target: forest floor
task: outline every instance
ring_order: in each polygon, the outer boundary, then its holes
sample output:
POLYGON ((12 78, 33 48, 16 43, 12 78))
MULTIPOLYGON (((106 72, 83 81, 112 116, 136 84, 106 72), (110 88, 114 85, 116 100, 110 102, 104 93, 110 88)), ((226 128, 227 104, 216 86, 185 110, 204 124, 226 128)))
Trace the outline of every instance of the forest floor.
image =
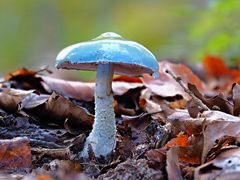
POLYGON ((87 161, 79 157, 86 138, 91 130, 94 119, 94 82, 68 81, 51 77, 49 69, 34 71, 23 68, 8 74, 0 80, 0 179, 37 179, 41 180, 62 179, 66 180, 79 179, 167 179, 238 179, 240 172, 240 84, 240 71, 226 66, 221 58, 212 56, 206 56, 200 66, 190 67, 185 64, 176 64, 169 61, 160 61, 159 66, 160 77, 154 80, 149 74, 137 79, 124 76, 115 76, 112 85, 114 96, 114 109, 116 114, 117 134, 117 145, 114 151, 106 158, 95 158, 92 153, 87 161))

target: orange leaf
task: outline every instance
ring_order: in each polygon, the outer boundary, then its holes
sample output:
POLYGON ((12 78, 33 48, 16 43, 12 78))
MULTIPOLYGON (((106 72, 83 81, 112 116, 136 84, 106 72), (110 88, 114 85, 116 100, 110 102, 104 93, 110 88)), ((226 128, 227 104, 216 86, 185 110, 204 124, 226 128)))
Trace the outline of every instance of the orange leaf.
POLYGON ((240 72, 239 70, 231 69, 227 66, 222 58, 215 56, 210 55, 206 55, 204 58, 203 62, 203 66, 207 75, 210 76, 216 77, 223 76, 229 76, 237 80, 239 80, 240 72))
POLYGON ((188 140, 188 136, 186 135, 180 134, 175 138, 171 139, 165 146, 165 147, 169 148, 177 146, 181 147, 185 147, 189 146, 188 140))
POLYGON ((183 163, 194 164, 200 164, 201 163, 201 159, 203 143, 203 139, 202 135, 187 137, 189 136, 181 134, 177 136, 179 137, 173 139, 166 144, 165 147, 174 147, 178 146, 179 148, 178 153, 179 161, 183 163))
POLYGON ((224 62, 225 61, 221 58, 216 56, 208 55, 206 55, 203 60, 203 66, 205 71, 208 76, 214 76, 214 77, 227 75, 229 73, 229 69, 228 68, 224 62))
POLYGON ((120 75, 115 75, 113 79, 113 81, 120 81, 129 82, 142 83, 142 80, 138 77, 132 77, 120 75))
POLYGON ((13 72, 10 72, 7 76, 6 75, 4 79, 7 80, 11 80, 12 78, 23 77, 32 77, 36 75, 38 73, 35 71, 29 70, 25 68, 20 68, 22 69, 19 69, 13 72))
POLYGON ((39 175, 38 177, 37 175, 37 180, 52 180, 52 178, 50 176, 46 175, 39 175))

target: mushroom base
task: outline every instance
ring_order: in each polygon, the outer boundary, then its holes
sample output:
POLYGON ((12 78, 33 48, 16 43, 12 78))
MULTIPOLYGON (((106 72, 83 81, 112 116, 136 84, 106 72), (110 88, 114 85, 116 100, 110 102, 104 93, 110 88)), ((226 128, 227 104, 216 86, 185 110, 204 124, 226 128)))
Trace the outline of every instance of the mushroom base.
POLYGON ((113 71, 113 67, 109 64, 99 64, 98 67, 96 84, 95 99, 95 118, 92 131, 89 136, 86 140, 81 156, 87 159, 88 155, 89 148, 91 145, 91 148, 96 157, 105 156, 112 152, 116 145, 116 132, 115 115, 113 105, 113 97, 112 93, 111 86, 113 71))
POLYGON ((104 106, 108 109, 108 111, 102 109, 102 111, 98 113, 99 117, 94 118, 96 119, 95 120, 92 131, 86 140, 83 152, 82 151, 82 156, 84 157, 88 157, 88 148, 89 150, 91 144, 91 148, 94 153, 96 157, 105 156, 112 152, 114 150, 116 143, 115 136, 116 138, 116 127, 114 119, 110 120, 114 117, 114 112, 108 112, 112 107, 113 98, 109 97, 107 101, 105 98, 104 102, 100 101, 96 105, 96 106, 100 103, 101 103, 101 107, 104 106), (99 119, 97 119, 103 117, 105 120, 101 122, 101 118, 100 121, 99 119))

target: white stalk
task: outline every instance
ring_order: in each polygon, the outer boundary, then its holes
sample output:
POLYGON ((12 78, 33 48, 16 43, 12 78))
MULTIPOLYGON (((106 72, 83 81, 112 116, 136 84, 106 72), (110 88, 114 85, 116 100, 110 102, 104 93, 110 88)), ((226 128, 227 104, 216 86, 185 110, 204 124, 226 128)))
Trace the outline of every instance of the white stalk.
POLYGON ((113 98, 111 86, 112 85, 113 67, 111 64, 99 64, 97 68, 96 88, 95 91, 95 118, 92 131, 87 139, 82 152, 82 156, 86 158, 88 157, 88 149, 91 144, 91 146, 93 151, 96 157, 99 157, 100 155, 105 156, 112 152, 116 145, 116 132, 115 115, 113 105, 113 98))

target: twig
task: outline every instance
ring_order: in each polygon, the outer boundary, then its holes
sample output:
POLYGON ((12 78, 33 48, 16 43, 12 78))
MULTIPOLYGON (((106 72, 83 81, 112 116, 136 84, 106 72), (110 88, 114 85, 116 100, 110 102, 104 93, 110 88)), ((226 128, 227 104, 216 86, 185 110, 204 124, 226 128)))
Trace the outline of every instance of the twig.
POLYGON ((165 72, 171 75, 178 84, 182 87, 185 92, 191 96, 193 101, 201 108, 201 110, 205 111, 209 111, 210 110, 202 101, 202 100, 195 96, 194 93, 192 93, 189 89, 188 90, 185 86, 182 81, 181 77, 178 76, 178 77, 174 75, 171 71, 167 70, 165 72))
POLYGON ((142 113, 136 116, 130 116, 122 115, 120 116, 124 119, 123 122, 126 121, 133 121, 139 119, 145 118, 146 116, 151 115, 157 114, 162 112, 162 109, 161 111, 157 111, 149 113, 142 113))
POLYGON ((41 70, 36 71, 37 74, 41 74, 40 73, 45 71, 46 72, 50 74, 52 74, 52 72, 49 68, 49 66, 45 66, 40 69, 41 70))
POLYGON ((30 149, 32 150, 32 153, 37 154, 41 154, 41 156, 45 155, 49 156, 53 158, 66 159, 70 159, 71 155, 71 153, 68 147, 66 148, 56 149, 40 148, 34 148, 30 149))
POLYGON ((42 140, 34 139, 30 138, 30 142, 31 146, 36 146, 34 147, 38 146, 42 147, 57 148, 64 148, 64 147, 57 144, 53 142, 50 142, 42 140))

